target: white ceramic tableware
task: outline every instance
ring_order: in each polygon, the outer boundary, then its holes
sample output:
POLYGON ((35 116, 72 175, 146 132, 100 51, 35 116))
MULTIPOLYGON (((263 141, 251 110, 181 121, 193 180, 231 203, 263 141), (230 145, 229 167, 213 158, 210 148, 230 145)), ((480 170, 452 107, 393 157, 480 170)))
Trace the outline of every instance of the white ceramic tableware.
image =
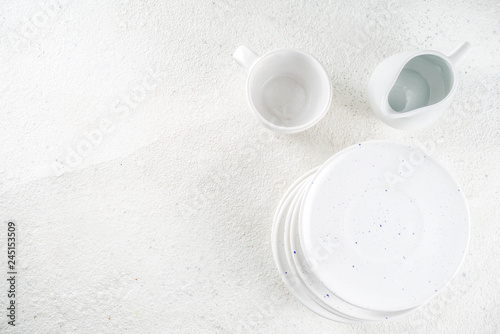
POLYGON ((403 130, 418 129, 429 125, 438 119, 451 104, 457 86, 458 72, 456 67, 469 52, 471 48, 470 43, 466 42, 448 56, 433 50, 421 50, 404 52, 391 56, 379 64, 372 74, 368 87, 370 103, 374 112, 383 122, 397 129, 403 130))
POLYGON ((374 141, 357 144, 336 154, 317 170, 301 177, 287 193, 278 207, 273 226, 273 251, 281 276, 294 295, 313 311, 330 319, 349 323, 391 319, 411 312, 427 302, 447 285, 461 265, 466 251, 469 235, 469 216, 465 198, 456 181, 434 160, 415 147, 388 141, 374 141))
POLYGON ((326 113, 330 107, 332 91, 329 77, 322 65, 313 57, 304 51, 293 49, 282 49, 273 51, 261 57, 257 56, 254 52, 244 46, 240 46, 232 55, 242 67, 248 71, 248 75, 246 87, 248 104, 263 125, 276 132, 288 134, 297 133, 308 129, 317 123, 326 113))

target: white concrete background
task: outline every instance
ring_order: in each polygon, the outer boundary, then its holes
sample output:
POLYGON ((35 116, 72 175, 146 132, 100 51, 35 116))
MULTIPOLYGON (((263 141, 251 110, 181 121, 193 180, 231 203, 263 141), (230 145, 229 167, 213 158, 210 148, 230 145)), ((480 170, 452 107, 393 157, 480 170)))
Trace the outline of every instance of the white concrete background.
POLYGON ((499 84, 500 6, 498 1, 314 1, 310 0, 241 2, 235 0, 183 1, 89 1, 45 0, 13 2, 3 0, 0 5, 0 249, 0 307, 6 314, 6 222, 13 219, 18 225, 18 267, 17 328, 8 327, 5 314, 0 317, 0 333, 496 333, 500 332, 500 224, 499 199, 500 89, 499 84), (373 139, 387 139, 422 145, 456 176, 468 197, 472 219, 472 237, 466 261, 448 289, 413 315, 385 323, 352 325, 334 323, 313 314, 292 297, 280 280, 271 255, 270 236, 273 212, 282 194, 295 178, 350 144, 373 139), (244 94, 245 74, 230 56, 241 43, 261 54, 281 47, 301 48, 321 60, 334 83, 333 102, 328 115, 312 129, 298 135, 276 135, 263 128, 248 110, 244 94), (429 129, 402 133, 379 122, 370 110, 366 85, 375 66, 390 54, 413 49, 433 49, 447 53, 467 39, 475 48, 460 66, 460 81, 456 97, 447 115, 429 129), (85 151, 78 160, 72 150, 85 151), (89 144, 86 134, 93 136, 94 144, 89 144), (107 130, 101 137, 96 129, 107 130))

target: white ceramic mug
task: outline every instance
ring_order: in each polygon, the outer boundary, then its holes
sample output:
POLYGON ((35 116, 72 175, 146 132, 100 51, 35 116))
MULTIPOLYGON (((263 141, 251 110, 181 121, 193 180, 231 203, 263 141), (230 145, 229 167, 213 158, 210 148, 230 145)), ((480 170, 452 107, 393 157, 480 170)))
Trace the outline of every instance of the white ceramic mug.
POLYGON ((301 132, 315 125, 328 111, 331 103, 332 90, 329 76, 319 61, 307 53, 296 49, 279 49, 260 57, 245 46, 241 46, 234 52, 233 56, 240 65, 248 71, 247 88, 247 97, 249 106, 264 126, 276 132, 288 134, 301 132))

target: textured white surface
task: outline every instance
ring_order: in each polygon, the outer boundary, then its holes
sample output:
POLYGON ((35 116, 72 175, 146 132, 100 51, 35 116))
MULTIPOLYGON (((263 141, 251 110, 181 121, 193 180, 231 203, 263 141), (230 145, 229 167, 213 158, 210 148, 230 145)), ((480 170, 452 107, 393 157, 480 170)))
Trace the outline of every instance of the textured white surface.
MULTIPOLYGON (((500 10, 498 2, 412 1, 319 2, 306 0, 238 2, 234 0, 73 2, 42 0, 0 3, 0 221, 1 292, 6 290, 6 220, 17 221, 19 234, 18 325, 14 331, 1 316, 0 332, 26 333, 402 333, 498 333, 500 329, 500 229, 499 220, 500 108, 499 81, 500 10), (280 279, 271 255, 270 238, 272 215, 281 196, 294 179, 350 144, 369 139, 388 139, 422 145, 455 175, 469 200, 472 222, 471 242, 466 261, 449 288, 429 304, 409 317, 381 324, 342 325, 315 316, 291 296, 280 279), (308 51, 322 62, 333 81, 333 103, 327 116, 313 128, 299 135, 275 135, 262 127, 248 110, 244 94, 245 75, 230 55, 242 43, 260 53, 290 46, 308 51), (398 132, 378 121, 370 110, 366 88, 372 70, 387 56, 404 50, 429 48, 448 53, 466 39, 475 47, 460 67, 460 84, 450 111, 434 126, 422 131, 398 132), (79 149, 86 152, 80 160, 68 152, 79 149), (86 134, 91 132, 95 144, 86 145, 86 134)), ((5 292, 0 293, 0 307, 5 310, 7 299, 5 292)))

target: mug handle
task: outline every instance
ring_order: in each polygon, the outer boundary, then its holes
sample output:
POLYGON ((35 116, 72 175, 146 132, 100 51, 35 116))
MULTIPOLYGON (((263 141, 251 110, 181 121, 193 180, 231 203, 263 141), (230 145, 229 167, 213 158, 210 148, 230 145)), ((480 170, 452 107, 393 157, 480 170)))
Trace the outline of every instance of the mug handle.
POLYGON ((248 48, 242 45, 242 46, 238 47, 233 54, 233 58, 237 61, 237 63, 241 66, 248 72, 253 64, 258 60, 259 56, 252 51, 248 48))
POLYGON ((470 51, 472 47, 470 43, 469 42, 465 42, 448 55, 448 58, 453 65, 457 66, 467 55, 470 51))

